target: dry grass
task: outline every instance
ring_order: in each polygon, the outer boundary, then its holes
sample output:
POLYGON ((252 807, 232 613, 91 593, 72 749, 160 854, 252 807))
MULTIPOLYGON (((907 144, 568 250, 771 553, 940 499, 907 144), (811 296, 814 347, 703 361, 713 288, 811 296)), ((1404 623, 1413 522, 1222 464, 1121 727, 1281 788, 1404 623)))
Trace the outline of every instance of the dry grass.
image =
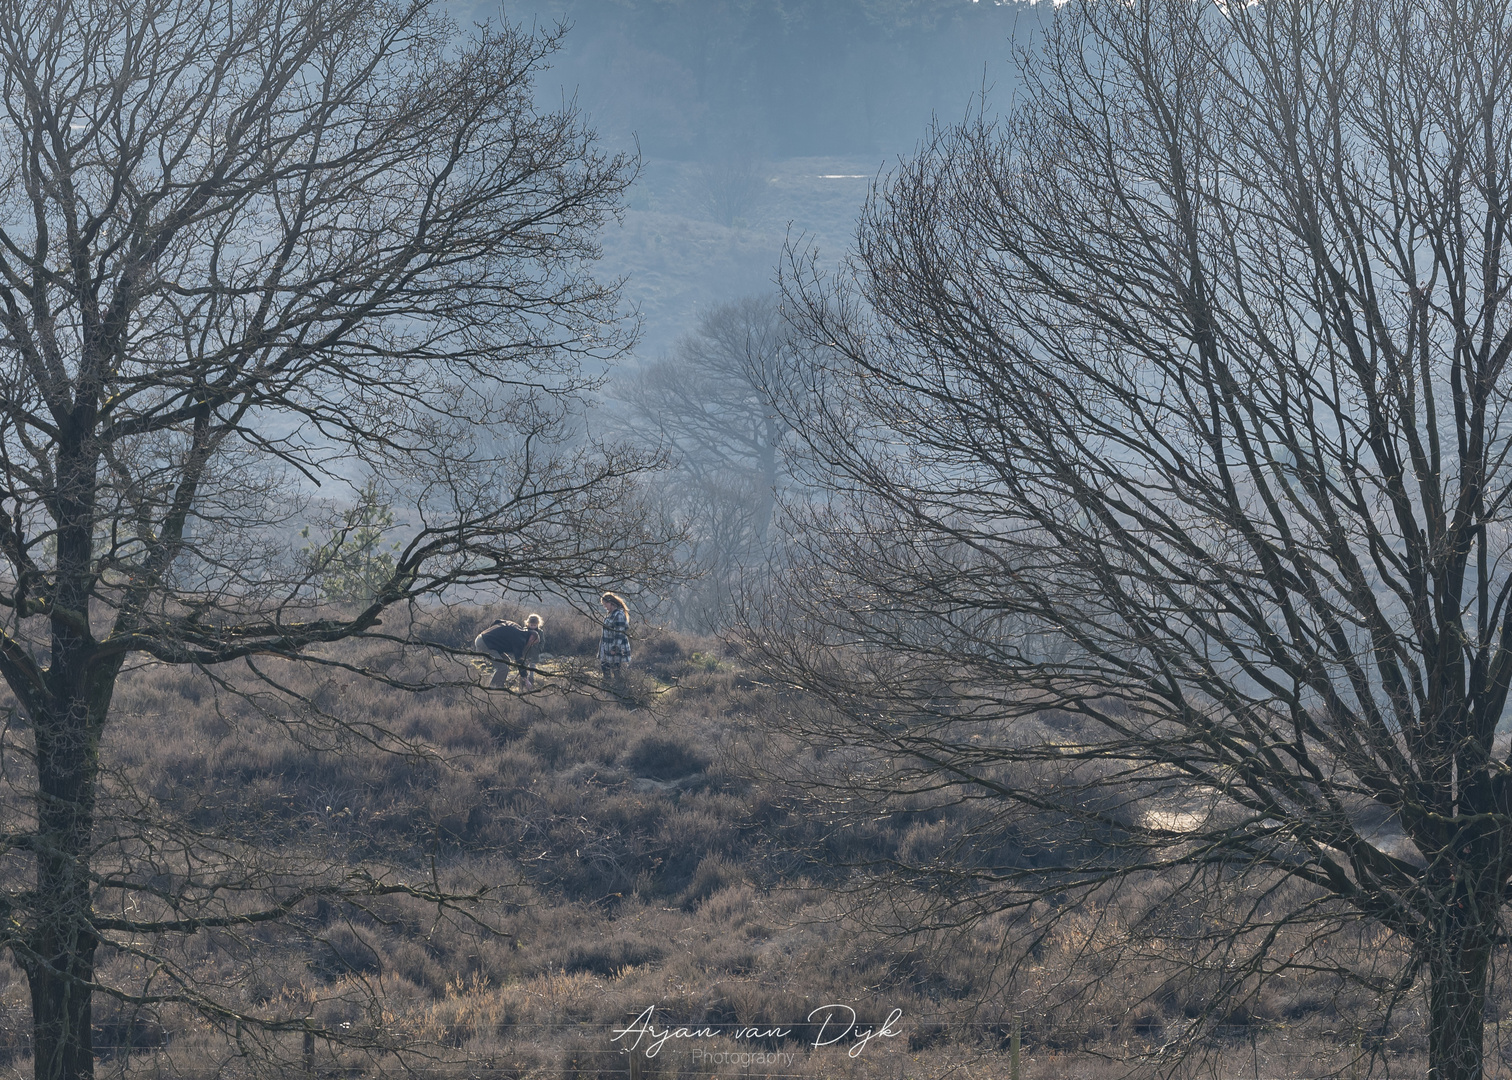
MULTIPOLYGON (((1419 1067, 1423 1041, 1414 998, 1397 1011, 1389 1040, 1370 1035, 1374 1000, 1349 987, 1300 977, 1257 993, 1185 1062, 1163 1061, 1156 1052, 1206 1009, 1204 982, 1184 977, 1178 936, 1151 935, 1147 913, 1164 886, 1155 880, 1062 916, 1015 965, 1004 961, 1002 943, 1023 929, 1006 913, 933 938, 882 938, 845 919, 859 876, 839 865, 859 854, 879 858, 931 843, 943 822, 905 815, 838 837, 792 792, 752 778, 742 765, 780 699, 713 643, 657 633, 640 638, 631 701, 551 685, 527 697, 454 688, 409 695, 346 676, 288 672, 288 685, 332 715, 372 725, 359 731, 316 722, 312 713, 216 691, 203 676, 149 665, 122 679, 109 739, 112 809, 147 809, 174 829, 261 843, 273 859, 307 859, 489 891, 476 923, 401 897, 362 905, 308 902, 286 928, 150 943, 222 998, 263 1014, 304 1019, 369 1047, 316 1040, 313 1065, 321 1075, 358 1077, 403 1066, 424 1077, 626 1077, 628 1059, 612 1036, 649 1008, 657 1026, 715 1027, 719 1038, 673 1042, 639 1067, 638 1076, 943 1077, 979 1080, 1006 1075, 1013 1017, 1023 1016, 1023 1076, 1099 1079, 1130 1075, 1305 1077, 1349 1073, 1357 1031, 1385 1050, 1367 1067, 1404 1076, 1419 1067), (834 1002, 854 1008, 863 1029, 900 1008, 899 1037, 875 1040, 853 1058, 837 1045, 816 1048, 812 1009, 834 1002), (733 1041, 730 1032, 749 1025, 788 1033, 733 1041), (706 1055, 787 1055, 758 1061, 706 1055)), ((134 1009, 100 995, 96 1030, 101 1075, 221 1077, 304 1071, 304 1041, 296 1030, 242 1046, 180 1007, 134 1009)), ((0 1075, 29 1075, 26 983, 14 966, 0 962, 0 1075)), ((547 648, 561 665, 592 657, 597 628, 553 613, 547 648)), ((139 988, 149 976, 142 958, 114 951, 101 957, 104 982, 139 988)), ((451 615, 458 642, 487 619, 474 610, 451 615)), ((26 814, 13 786, 6 812, 26 814)))

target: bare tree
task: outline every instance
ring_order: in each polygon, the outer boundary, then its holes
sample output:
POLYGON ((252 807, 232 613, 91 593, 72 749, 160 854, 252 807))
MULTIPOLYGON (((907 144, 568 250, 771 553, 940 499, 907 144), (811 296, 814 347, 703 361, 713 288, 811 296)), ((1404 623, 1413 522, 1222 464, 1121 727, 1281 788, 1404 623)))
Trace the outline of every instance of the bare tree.
POLYGON ((688 538, 687 562, 700 576, 678 605, 685 623, 701 630, 714 630, 726 622, 733 588, 742 572, 766 562, 775 501, 790 479, 782 454, 791 432, 787 422, 764 396, 763 388, 776 383, 785 367, 790 335, 774 297, 752 296, 712 309, 701 318, 695 331, 682 338, 672 356, 648 365, 623 385, 620 395, 628 407, 632 424, 649 442, 672 450, 675 466, 662 486, 663 502, 688 538))
MULTIPOLYGON (((382 677, 329 651, 330 644, 363 637, 424 645, 424 598, 498 585, 569 592, 636 574, 656 548, 628 502, 646 455, 583 443, 558 453, 556 441, 592 371, 624 350, 630 330, 616 313, 617 290, 590 277, 595 231, 631 181, 635 162, 602 154, 571 111, 538 112, 530 84, 556 37, 492 26, 464 39, 427 1, 339 0, 315 5, 209 0, 20 0, 0 6, 0 543, 5 563, 0 668, 28 723, 28 767, 6 773, 30 798, 6 801, 0 941, 24 968, 31 988, 37 1078, 91 1076, 91 996, 126 991, 96 983, 99 950, 142 950, 154 936, 260 924, 317 897, 406 893, 444 902, 446 889, 356 871, 304 880, 243 863, 212 841, 170 852, 145 829, 107 829, 98 818, 102 754, 116 682, 133 657, 206 669, 241 661, 274 693, 282 684, 268 657, 327 663, 382 677), (317 578, 359 522, 311 498, 312 484, 343 482, 367 469, 378 483, 364 494, 396 507, 396 548, 355 608, 324 607, 317 578), (325 513, 330 542, 311 546, 298 531, 325 513), (512 431, 508 455, 487 452, 500 428, 512 431)), ((190 986, 169 964, 142 1001, 181 1001, 230 1026, 258 1019, 190 986)), ((426 673, 389 680, 423 688, 426 673)))
POLYGON ((833 709, 809 734, 886 751, 852 781, 1019 810, 1019 820, 1086 825, 1107 858, 1076 844, 1042 846, 1035 867, 995 860, 963 841, 950 846, 971 911, 1030 904, 1046 888, 1089 889, 1131 873, 1208 867, 1213 888, 1261 887, 1215 966, 1230 991, 1301 971, 1309 957, 1281 948, 1288 929, 1375 925, 1384 938, 1332 970, 1370 982, 1389 1001, 1424 987, 1431 1077, 1481 1077, 1487 991, 1512 885, 1512 756, 1498 736, 1512 679, 1508 250, 1512 205, 1512 5, 1454 0, 1225 4, 1186 0, 1067 5, 1025 70, 1026 92, 1010 123, 979 121, 940 131, 872 194, 853 261, 833 280, 795 258, 785 288, 810 349, 806 393, 785 395, 782 410, 813 452, 831 501, 807 518, 779 614, 793 633, 759 635, 782 677, 825 695, 833 709))

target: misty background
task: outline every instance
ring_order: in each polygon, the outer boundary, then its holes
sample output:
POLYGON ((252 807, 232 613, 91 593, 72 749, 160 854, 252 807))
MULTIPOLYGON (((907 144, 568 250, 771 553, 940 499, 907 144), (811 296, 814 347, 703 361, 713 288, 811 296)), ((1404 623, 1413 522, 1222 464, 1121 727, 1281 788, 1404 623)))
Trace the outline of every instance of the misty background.
POLYGON ((968 0, 574 0, 504 5, 487 0, 455 3, 451 10, 461 25, 492 19, 543 27, 563 22, 570 27, 552 67, 537 80, 538 101, 546 109, 574 99, 607 150, 639 150, 644 164, 622 225, 604 234, 602 274, 627 276, 624 298, 643 318, 639 360, 663 356, 716 304, 772 289, 778 257, 789 234, 815 243, 828 264, 838 260, 852 240, 856 212, 873 178, 914 149, 934 116, 954 122, 984 102, 989 115, 1010 108, 1015 88, 1013 49, 1029 46, 1052 5, 968 0))
POLYGON ((609 375, 588 430, 668 451, 671 469, 650 481, 650 498, 686 539, 677 556, 693 576, 675 591, 636 596, 642 611, 667 625, 704 634, 725 629, 740 591, 757 589, 781 549, 780 506, 803 492, 783 454, 790 441, 754 384, 781 371, 787 333, 777 303, 777 267, 788 244, 814 255, 820 268, 833 268, 853 246, 857 216, 872 184, 917 150, 935 120, 948 125, 978 112, 997 118, 1010 111, 1018 88, 1015 57, 1035 43, 1054 6, 986 0, 568 0, 504 6, 486 0, 452 5, 452 15, 464 26, 492 20, 539 28, 566 27, 550 69, 537 75, 537 103, 544 111, 573 106, 596 132, 604 152, 638 155, 641 167, 620 221, 602 232, 601 280, 622 279, 623 309, 639 316, 639 342, 609 375))

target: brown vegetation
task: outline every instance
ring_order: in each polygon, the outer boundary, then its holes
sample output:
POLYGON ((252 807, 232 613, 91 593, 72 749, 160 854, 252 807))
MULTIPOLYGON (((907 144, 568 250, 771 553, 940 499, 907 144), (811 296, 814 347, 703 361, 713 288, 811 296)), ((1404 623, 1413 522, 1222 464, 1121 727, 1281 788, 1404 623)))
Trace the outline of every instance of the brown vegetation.
MULTIPOLYGON (((740 1065, 694 1060, 685 1042, 639 1063, 638 1075, 943 1076, 965 1063, 973 1076, 1007 1076, 1013 1017, 1022 1015, 1024 1076, 1100 1078, 1168 1069, 1198 1077, 1229 1066, 1270 1076, 1348 1074, 1355 1046, 1381 1051, 1373 1067, 1417 1068, 1424 1042, 1414 1001, 1383 1022, 1367 995, 1324 978, 1272 985, 1223 1018, 1187 1065, 1161 1060, 1158 1050, 1209 1008, 1203 981, 1189 978, 1182 919, 1214 914, 1182 909, 1180 883, 1150 877, 1059 915, 1024 964, 1005 963, 1002 943, 1038 921, 1035 913, 997 912, 930 938, 896 933, 897 917, 928 888, 879 891, 872 868, 915 856, 955 828, 954 811, 904 810, 854 819, 763 767, 805 756, 773 742, 762 719, 792 705, 717 644, 654 631, 639 635, 629 702, 547 678, 535 694, 402 693, 355 679, 296 674, 290 688, 334 712, 379 723, 409 744, 403 753, 353 738, 341 745, 309 744, 297 713, 262 711, 192 675, 157 664, 130 672, 116 697, 111 798, 117 812, 131 798, 203 836, 259 833, 267 847, 486 895, 476 907, 444 916, 409 896, 357 906, 311 897, 288 926, 143 944, 168 950, 205 985, 230 987, 252 1009, 289 1016, 294 1025, 257 1048, 184 1009, 97 1001, 95 1042, 103 1075, 228 1077, 303 1066, 302 1022, 318 1032, 373 1032, 341 1049, 317 1036, 310 1061, 319 1075, 364 1075, 397 1067, 388 1046, 410 1047, 402 1063, 426 1076, 571 1077, 629 1075, 612 1033, 653 1005, 657 1025, 711 1025, 727 1035, 705 1045, 712 1052, 793 1053, 792 1063, 740 1065), (873 1024, 900 1008, 899 1038, 876 1041, 853 1059, 837 1045, 814 1050, 813 1008, 844 1002, 873 1024), (732 1042, 735 1027, 777 1024, 791 1034, 732 1042)), ((15 967, 0 967, 0 1075, 28 1072, 26 983, 15 967)), ((543 666, 552 672, 594 655, 596 624, 553 612, 543 666)), ((118 951, 102 958, 103 982, 151 987, 141 957, 118 951)), ((481 610, 449 613, 457 642, 487 619, 481 610)), ((1381 942, 1349 939, 1299 948, 1381 948, 1381 942)), ((26 734, 12 722, 6 762, 26 734)))

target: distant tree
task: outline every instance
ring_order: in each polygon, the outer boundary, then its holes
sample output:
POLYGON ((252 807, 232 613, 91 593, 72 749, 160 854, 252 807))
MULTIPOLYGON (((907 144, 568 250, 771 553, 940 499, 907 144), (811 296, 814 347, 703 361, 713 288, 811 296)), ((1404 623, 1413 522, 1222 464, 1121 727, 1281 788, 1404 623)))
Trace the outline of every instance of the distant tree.
POLYGON ((830 497, 800 522, 791 573, 753 641, 784 679, 826 697, 828 712, 789 718, 815 742, 868 748, 842 780, 871 795, 962 800, 976 824, 912 869, 962 917, 1013 908, 1040 919, 1131 874, 1189 871, 1183 896, 1228 894, 1238 922, 1184 931, 1207 941, 1216 1022, 1236 1000, 1312 965, 1375 988, 1386 1002, 1423 987, 1431 1078, 1473 1080, 1484 1075, 1485 1004, 1512 897, 1512 763, 1503 733, 1512 668, 1512 375, 1507 301, 1512 200, 1512 4, 1450 0, 1225 4, 1186 0, 1067 4, 1024 72, 1027 90, 1010 124, 979 122, 937 131, 870 198, 853 261, 834 279, 796 258, 784 284, 806 345, 802 387, 775 394, 830 497), (1319 953, 1320 940, 1374 926, 1356 955, 1319 953), (1042 838, 1030 860, 994 842, 1010 832, 1042 838), (1070 823, 1097 844, 1060 844, 1070 823))
POLYGON ((765 560, 776 496, 788 481, 782 450, 791 433, 788 423, 764 397, 762 388, 773 383, 785 368, 789 337, 775 298, 758 295, 716 307, 701 317, 696 330, 682 338, 671 357, 652 363, 626 381, 620 392, 638 432, 675 453, 673 470, 662 483, 663 503, 681 524, 689 544, 688 562, 703 575, 680 604, 684 621, 702 630, 715 629, 728 611, 731 590, 739 573, 765 560))
MULTIPOLYGON (((101 819, 112 694, 133 657, 213 671, 232 664, 278 696, 277 659, 323 663, 417 689, 429 678, 382 674, 332 654, 333 643, 369 638, 428 649, 421 604, 461 589, 595 590, 645 570, 659 549, 627 498, 649 459, 637 451, 560 440, 587 375, 628 345, 615 288, 590 276, 596 231, 631 181, 635 162, 602 154, 572 111, 538 112, 531 85, 557 36, 490 26, 465 39, 427 0, 295 4, 209 0, 18 0, 0 6, 0 599, 0 670, 28 724, 24 766, 0 772, 0 943, 24 969, 31 991, 37 1080, 91 1076, 91 999, 102 992, 145 1006, 191 1007, 236 1037, 260 1023, 285 1025, 153 949, 165 936, 266 925, 313 903, 400 893, 449 902, 442 885, 260 850, 254 833, 233 838, 155 831, 152 799, 132 806, 127 824, 101 819), (299 527, 322 520, 311 484, 340 484, 355 466, 378 478, 367 503, 313 559, 299 527), (137 990, 97 981, 101 950, 154 958, 137 990), (332 609, 329 556, 359 578, 332 609), (349 544, 373 548, 359 568, 341 564, 349 544), (511 453, 487 452, 503 428, 511 453)), ((381 726, 353 720, 347 733, 389 743, 381 726)))

